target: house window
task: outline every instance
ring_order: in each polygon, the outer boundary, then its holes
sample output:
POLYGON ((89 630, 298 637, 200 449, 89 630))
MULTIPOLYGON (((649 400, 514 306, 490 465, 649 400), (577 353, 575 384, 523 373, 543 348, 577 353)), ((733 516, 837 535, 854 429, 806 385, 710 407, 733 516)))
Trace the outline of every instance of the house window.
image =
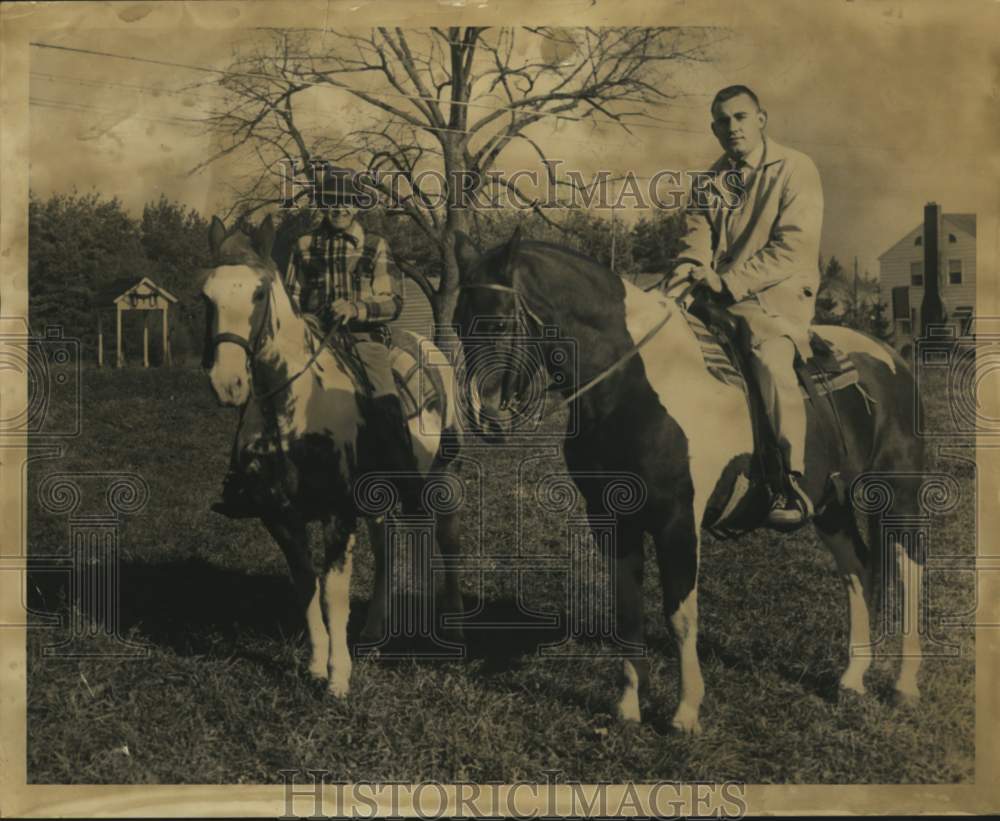
POLYGON ((923 261, 919 262, 911 262, 910 267, 911 286, 923 286, 924 282, 923 279, 924 275, 923 266, 923 261))
POLYGON ((899 328, 899 335, 904 336, 912 336, 911 324, 910 320, 897 320, 899 328))
POLYGON ((962 259, 948 259, 948 268, 949 284, 954 285, 958 285, 962 283, 962 259))

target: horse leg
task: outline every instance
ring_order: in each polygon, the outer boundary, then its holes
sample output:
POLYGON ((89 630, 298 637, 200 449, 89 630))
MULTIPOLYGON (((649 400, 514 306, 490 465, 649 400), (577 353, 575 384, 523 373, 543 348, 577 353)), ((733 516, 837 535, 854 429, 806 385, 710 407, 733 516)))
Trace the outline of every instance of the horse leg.
MULTIPOLYGON (((644 569, 643 531, 620 533, 618 535, 614 565, 615 621, 616 637, 619 641, 643 648, 645 654, 642 597, 644 569)), ((621 693, 617 706, 617 715, 622 720, 639 722, 641 718, 639 698, 640 694, 647 686, 649 665, 644 655, 640 658, 624 659, 620 682, 621 693)))
POLYGON ((920 603, 922 598, 925 558, 921 550, 917 532, 903 535, 902 542, 898 537, 890 541, 896 563, 902 598, 902 631, 901 664, 899 674, 895 684, 895 696, 897 704, 906 707, 914 707, 919 703, 920 697, 918 682, 918 673, 923 660, 920 636, 920 603))
MULTIPOLYGON (((439 550, 444 562, 443 587, 439 598, 442 614, 457 614, 462 612, 464 607, 459 578, 458 563, 461 557, 460 524, 458 517, 451 513, 438 513, 436 524, 436 539, 439 550)), ((442 627, 442 637, 461 642, 465 633, 460 625, 442 627)))
POLYGON ((678 652, 680 669, 679 684, 679 703, 672 721, 673 728, 683 733, 700 734, 699 712, 704 695, 704 684, 697 651, 698 616, 697 581, 700 550, 700 530, 694 523, 693 512, 675 518, 665 526, 653 534, 656 552, 665 616, 670 626, 678 652))
POLYGON ((339 699, 348 695, 352 662, 347 640, 347 629, 350 605, 350 585, 356 522, 337 517, 323 522, 325 550, 322 591, 323 608, 329 637, 329 645, 327 665, 328 681, 327 691, 339 699))
POLYGON ((374 589, 368 608, 366 622, 361 635, 363 642, 377 642, 385 639, 385 624, 388 595, 386 544, 386 525, 384 517, 368 518, 368 531, 374 555, 375 570, 374 589))
POLYGON ((848 599, 849 622, 848 665, 840 680, 840 688, 860 694, 865 694, 864 677, 871 664, 870 608, 872 603, 872 581, 871 552, 859 533, 853 512, 849 507, 831 506, 814 520, 817 533, 833 555, 848 599))
POLYGON ((327 679, 327 667, 329 647, 329 640, 322 613, 320 588, 312 559, 307 529, 304 522, 267 514, 263 519, 263 523, 284 553, 291 575, 297 603, 305 615, 310 645, 309 673, 315 678, 323 680, 327 679))

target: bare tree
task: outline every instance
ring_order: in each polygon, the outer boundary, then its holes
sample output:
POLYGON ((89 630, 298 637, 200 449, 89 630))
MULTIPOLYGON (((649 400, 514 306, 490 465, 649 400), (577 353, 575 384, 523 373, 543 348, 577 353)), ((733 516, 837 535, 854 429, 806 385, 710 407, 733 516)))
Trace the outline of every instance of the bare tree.
POLYGON ((260 40, 240 51, 220 81, 228 100, 210 120, 221 145, 200 167, 238 151, 254 157, 253 172, 233 184, 233 212, 244 214, 280 201, 279 181, 290 166, 307 170, 319 159, 379 172, 393 171, 408 183, 404 190, 380 183, 392 212, 407 217, 441 255, 443 275, 435 287, 420 272, 403 264, 403 270, 420 284, 432 305, 439 327, 450 319, 456 299, 459 275, 454 250, 455 233, 470 230, 471 212, 455 193, 464 186, 468 195, 480 194, 486 186, 499 186, 522 207, 539 207, 528 191, 494 171, 502 154, 516 139, 528 145, 547 170, 550 185, 567 184, 554 173, 546 147, 528 131, 542 121, 610 123, 631 133, 631 127, 659 122, 650 112, 680 96, 670 84, 671 70, 688 61, 703 61, 720 34, 703 29, 627 28, 586 29, 453 27, 412 30, 380 28, 363 32, 275 29, 262 30, 260 40), (369 122, 346 131, 311 107, 300 104, 304 96, 325 88, 341 90, 359 103, 357 113, 368 115, 369 122), (421 184, 421 170, 434 169, 450 185, 443 206, 421 184))

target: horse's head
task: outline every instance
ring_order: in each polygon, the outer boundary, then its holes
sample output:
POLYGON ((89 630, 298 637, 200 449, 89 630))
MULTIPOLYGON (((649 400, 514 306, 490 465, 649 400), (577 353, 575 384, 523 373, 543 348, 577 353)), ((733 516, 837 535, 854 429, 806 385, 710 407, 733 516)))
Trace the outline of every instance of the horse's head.
POLYGON ((275 278, 275 270, 270 256, 275 234, 272 221, 269 215, 251 236, 239 229, 228 232, 219 217, 213 218, 209 233, 209 241, 214 265, 204 279, 202 294, 207 304, 206 329, 203 366, 208 370, 213 390, 219 402, 224 405, 239 406, 247 401, 250 393, 251 363, 266 334, 270 332, 271 312, 271 287, 275 278))
POLYGON ((464 365, 458 372, 462 401, 468 411, 466 415, 477 433, 489 440, 497 440, 523 429, 529 421, 533 425, 544 398, 546 384, 544 351, 543 324, 529 300, 519 276, 520 229, 516 229, 508 243, 481 255, 465 234, 457 235, 455 251, 461 274, 461 285, 453 322, 463 345, 464 365))

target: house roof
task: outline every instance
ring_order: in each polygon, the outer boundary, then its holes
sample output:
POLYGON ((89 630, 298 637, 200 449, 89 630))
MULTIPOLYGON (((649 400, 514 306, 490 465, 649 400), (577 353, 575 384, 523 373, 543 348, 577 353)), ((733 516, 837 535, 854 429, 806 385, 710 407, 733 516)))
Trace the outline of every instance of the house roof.
POLYGON ((943 214, 943 220, 951 223, 972 236, 976 237, 977 228, 976 213, 955 213, 953 214, 943 214))
MULTIPOLYGON (((947 223, 976 238, 977 226, 977 215, 974 213, 944 213, 942 216, 942 222, 947 223)), ((922 222, 904 234, 902 238, 895 243, 878 257, 879 260, 888 255, 898 247, 909 239, 914 233, 922 230, 923 224, 922 222)))
POLYGON ((103 287, 95 294, 94 304, 103 307, 110 306, 131 292, 136 291, 144 287, 150 291, 154 291, 171 303, 178 303, 178 298, 148 277, 142 277, 138 279, 134 277, 125 277, 114 280, 103 287))

